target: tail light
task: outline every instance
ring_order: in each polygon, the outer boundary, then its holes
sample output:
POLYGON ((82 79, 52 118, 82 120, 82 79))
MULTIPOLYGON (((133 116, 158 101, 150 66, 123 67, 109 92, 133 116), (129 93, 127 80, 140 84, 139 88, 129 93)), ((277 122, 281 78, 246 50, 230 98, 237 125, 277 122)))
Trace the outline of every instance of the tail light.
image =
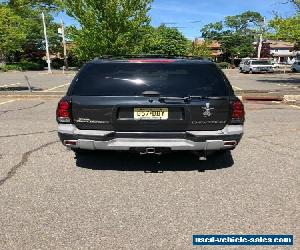
POLYGON ((236 124, 243 123, 245 119, 245 113, 243 103, 239 100, 233 100, 231 104, 231 123, 236 124))
POLYGON ((56 112, 56 118, 59 123, 70 123, 71 121, 71 105, 70 101, 64 100, 63 99, 59 101, 56 112))

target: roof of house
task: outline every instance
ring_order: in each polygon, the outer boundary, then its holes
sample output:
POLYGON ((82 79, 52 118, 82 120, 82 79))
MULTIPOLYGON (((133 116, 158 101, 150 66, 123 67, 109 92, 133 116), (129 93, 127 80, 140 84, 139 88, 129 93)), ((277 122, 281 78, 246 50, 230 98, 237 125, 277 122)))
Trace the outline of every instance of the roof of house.
POLYGON ((270 44, 270 48, 272 49, 281 48, 290 48, 288 49, 294 48, 295 44, 290 42, 287 42, 279 40, 278 41, 274 40, 266 40, 265 43, 269 43, 270 44))
MULTIPOLYGON (((211 40, 213 41, 208 41, 208 45, 207 46, 212 49, 220 49, 221 47, 221 43, 216 40, 211 40)), ((197 44, 202 44, 206 41, 202 39, 197 39, 197 37, 194 42, 197 44)))

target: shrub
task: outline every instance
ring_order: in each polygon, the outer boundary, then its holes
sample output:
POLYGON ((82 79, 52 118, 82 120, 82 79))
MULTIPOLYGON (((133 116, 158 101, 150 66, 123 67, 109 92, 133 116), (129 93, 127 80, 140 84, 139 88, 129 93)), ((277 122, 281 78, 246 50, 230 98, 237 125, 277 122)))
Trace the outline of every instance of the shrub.
POLYGON ((84 63, 84 62, 78 59, 78 57, 76 57, 73 53, 69 53, 68 58, 68 66, 71 67, 81 68, 84 63))
POLYGON ((55 58, 53 59, 52 59, 51 63, 51 67, 54 69, 59 69, 64 66, 64 60, 59 58, 55 58))
POLYGON ((217 66, 222 69, 227 69, 231 67, 230 63, 226 62, 220 62, 222 63, 217 63, 217 66))
POLYGON ((8 71, 15 70, 19 71, 30 70, 39 70, 43 69, 43 66, 37 63, 25 61, 20 61, 22 62, 10 63, 1 65, 0 68, 1 71, 8 71))

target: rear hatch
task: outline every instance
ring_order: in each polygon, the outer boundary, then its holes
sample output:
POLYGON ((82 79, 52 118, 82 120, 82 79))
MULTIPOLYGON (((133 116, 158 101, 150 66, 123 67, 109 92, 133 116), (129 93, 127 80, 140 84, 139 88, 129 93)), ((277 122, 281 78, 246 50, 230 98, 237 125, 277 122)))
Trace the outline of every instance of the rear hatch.
POLYGON ((227 80, 215 65, 211 63, 179 63, 176 61, 160 63, 154 62, 141 63, 127 62, 91 63, 86 65, 74 79, 68 94, 72 96, 72 114, 74 123, 79 129, 124 131, 133 132, 153 132, 172 131, 177 132, 189 130, 218 130, 224 128, 229 118, 230 107, 229 102, 229 96, 232 95, 232 90, 227 80))

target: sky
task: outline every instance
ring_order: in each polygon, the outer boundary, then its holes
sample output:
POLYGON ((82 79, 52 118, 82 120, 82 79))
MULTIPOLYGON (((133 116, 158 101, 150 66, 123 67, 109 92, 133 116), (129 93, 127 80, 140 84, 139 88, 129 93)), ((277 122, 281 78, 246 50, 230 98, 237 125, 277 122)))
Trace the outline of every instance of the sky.
MULTIPOLYGON (((290 4, 284 4, 288 0, 204 0, 154 0, 152 7, 149 13, 151 18, 151 24, 154 26, 158 26, 161 24, 165 24, 170 27, 176 27, 189 39, 202 36, 200 30, 204 25, 209 23, 223 20, 225 16, 236 15, 248 10, 260 12, 267 20, 272 18, 275 11, 282 16, 287 17, 293 15, 295 11, 290 4)), ((77 24, 73 19, 63 14, 64 22, 68 25, 77 24)), ((61 14, 54 18, 59 22, 61 14)))

